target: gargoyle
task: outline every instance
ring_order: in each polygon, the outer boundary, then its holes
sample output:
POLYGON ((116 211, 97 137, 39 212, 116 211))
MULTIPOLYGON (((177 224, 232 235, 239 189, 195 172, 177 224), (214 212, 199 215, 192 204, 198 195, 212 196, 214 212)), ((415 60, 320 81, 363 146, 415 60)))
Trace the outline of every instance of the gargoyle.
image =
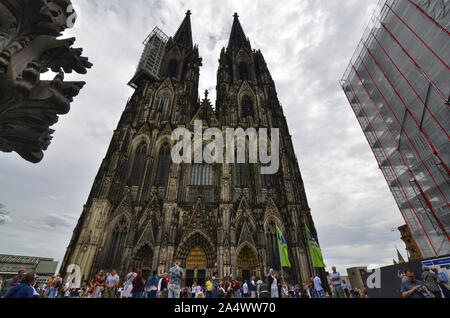
POLYGON ((53 130, 49 128, 58 121, 58 115, 63 115, 68 113, 70 109, 70 104, 85 84, 84 82, 64 82, 64 73, 70 73, 74 71, 84 75, 92 65, 87 58, 82 56, 82 49, 72 47, 76 38, 58 39, 67 27, 69 19, 73 17, 73 13, 70 0, 0 0, 0 151, 9 152, 16 152, 27 161, 38 164, 43 158, 43 151, 47 150, 52 138, 53 130), (40 75, 50 70, 58 74, 52 81, 40 81, 40 75))

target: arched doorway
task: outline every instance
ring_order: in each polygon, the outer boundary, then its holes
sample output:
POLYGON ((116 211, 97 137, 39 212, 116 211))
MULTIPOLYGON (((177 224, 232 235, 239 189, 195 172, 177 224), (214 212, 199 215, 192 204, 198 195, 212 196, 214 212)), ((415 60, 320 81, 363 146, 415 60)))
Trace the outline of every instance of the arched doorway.
POLYGON ((195 246, 191 251, 187 259, 186 264, 186 280, 185 282, 186 286, 191 286, 195 283, 197 283, 201 286, 204 286, 206 282, 206 270, 207 266, 206 255, 202 248, 195 246))
POLYGON ((237 256, 238 278, 243 281, 245 280, 249 281, 251 277, 257 274, 258 268, 258 260, 257 255, 255 250, 251 248, 247 243, 246 245, 239 249, 237 256))
POLYGON ((217 251, 209 238, 203 233, 197 230, 190 235, 182 239, 182 242, 179 246, 175 254, 175 259, 180 261, 182 266, 185 271, 185 277, 183 284, 187 286, 192 284, 195 279, 199 283, 206 281, 206 277, 210 277, 217 267, 216 259, 217 257, 217 251))
POLYGON ((133 265, 136 269, 136 271, 141 270, 142 270, 142 274, 145 280, 146 279, 151 275, 153 269, 151 268, 152 264, 153 256, 153 252, 151 248, 147 245, 143 245, 136 254, 134 258, 133 265))

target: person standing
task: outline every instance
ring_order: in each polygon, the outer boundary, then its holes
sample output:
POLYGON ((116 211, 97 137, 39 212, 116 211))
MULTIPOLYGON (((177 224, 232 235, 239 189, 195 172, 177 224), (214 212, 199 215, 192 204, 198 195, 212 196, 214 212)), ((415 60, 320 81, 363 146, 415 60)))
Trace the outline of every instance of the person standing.
POLYGON ((169 270, 169 273, 170 281, 168 285, 168 298, 180 298, 180 289, 181 281, 184 277, 184 273, 182 268, 179 266, 181 265, 179 261, 177 261, 173 267, 169 270))
POLYGON ((218 294, 219 282, 219 278, 217 277, 218 273, 216 272, 214 272, 212 277, 211 280, 212 284, 212 288, 211 295, 212 293, 212 298, 217 298, 218 294))
MULTIPOLYGON (((279 297, 277 298, 281 298, 283 297, 282 290, 282 283, 281 278, 277 277, 278 283, 278 293, 279 297)), ((278 273, 277 274, 278 276, 278 273)))
POLYGON ((218 289, 217 292, 217 298, 226 298, 226 293, 225 284, 222 283, 218 289))
POLYGON ((248 280, 244 280, 244 283, 242 287, 243 289, 243 298, 249 298, 249 287, 247 281, 248 280))
POLYGON ((299 284, 295 284, 294 289, 295 294, 295 298, 300 298, 300 293, 301 295, 300 290, 300 286, 299 284))
POLYGON ((410 269, 405 270, 406 279, 402 281, 400 293, 401 291, 403 298, 435 298, 434 294, 429 291, 425 283, 421 281, 416 280, 414 272, 410 269))
POLYGON ((431 270, 427 267, 425 266, 422 268, 423 272, 421 276, 422 280, 427 286, 429 290, 433 293, 436 298, 442 298, 441 291, 438 282, 438 280, 434 272, 430 271, 431 270))
POLYGON ((15 276, 12 280, 10 284, 11 287, 14 287, 20 284, 22 279, 25 274, 25 270, 24 268, 20 268, 18 271, 18 275, 15 276))
POLYGON ((116 292, 118 288, 119 284, 120 278, 115 269, 114 268, 108 276, 107 276, 105 285, 104 298, 115 298, 116 292))
POLYGON ((257 293, 257 297, 260 298, 261 290, 262 284, 263 286, 263 280, 262 282, 261 277, 258 277, 258 279, 256 283, 256 287, 257 287, 256 289, 257 293))
POLYGON ((101 295, 104 288, 105 282, 105 275, 103 270, 100 270, 99 274, 94 276, 90 283, 90 287, 88 293, 87 298, 101 298, 101 295))
POLYGON ((350 294, 349 296, 349 287, 345 280, 343 280, 342 283, 342 287, 344 291, 347 298, 349 298, 350 294))
POLYGON ((51 284, 53 280, 55 277, 56 276, 51 276, 48 280, 46 284, 43 287, 44 291, 43 298, 48 298, 50 294, 50 290, 51 284))
POLYGON ((158 280, 157 271, 153 271, 152 276, 148 278, 146 286, 147 290, 147 298, 156 298, 158 289, 158 280))
POLYGON ((160 280, 159 279, 158 288, 158 294, 157 292, 158 298, 166 298, 167 294, 167 283, 168 273, 164 273, 160 280))
POLYGON ((234 288, 235 298, 241 298, 242 294, 241 296, 241 286, 239 281, 237 280, 235 280, 234 283, 234 288))
POLYGON ((208 279, 205 285, 206 293, 206 298, 212 298, 212 279, 208 279))
POLYGON ((289 289, 287 284, 285 283, 284 283, 281 288, 282 288, 282 298, 289 298, 289 289))
POLYGON ((231 282, 227 279, 226 279, 222 285, 225 291, 225 298, 233 298, 233 287, 231 282))
POLYGON ((63 282, 60 274, 58 273, 54 279, 53 279, 50 287, 50 291, 49 298, 57 298, 59 290, 62 285, 62 281, 63 282))
POLYGON ((435 274, 438 280, 439 287, 440 287, 444 296, 444 298, 450 298, 450 293, 448 289, 445 284, 449 283, 448 282, 448 279, 446 275, 443 271, 439 272, 437 268, 432 268, 432 270, 435 274))
POLYGON ((340 273, 336 271, 336 267, 334 266, 333 265, 332 270, 333 271, 330 275, 330 280, 332 281, 333 285, 333 298, 345 298, 345 294, 341 284, 341 278, 340 273))
POLYGON ((34 284, 36 279, 34 273, 28 273, 24 275, 22 275, 22 280, 20 284, 16 285, 11 289, 8 292, 5 297, 6 298, 33 298, 34 296, 34 288, 32 287, 34 284))
POLYGON ((270 290, 270 297, 273 298, 279 298, 278 285, 278 277, 276 272, 273 272, 272 268, 271 271, 271 272, 269 276, 268 275, 268 279, 270 290))
POLYGON ((137 274, 134 267, 132 267, 130 271, 127 275, 127 279, 124 284, 123 294, 123 298, 130 298, 132 297, 133 283, 134 279, 136 278, 137 274))
POLYGON ((195 298, 204 298, 203 291, 202 287, 197 282, 195 289, 195 298))
POLYGON ((132 298, 142 298, 142 294, 144 290, 145 282, 145 281, 142 276, 142 271, 140 270, 138 270, 135 278, 132 283, 132 288, 133 286, 132 293, 132 298))
POLYGON ((315 297, 318 298, 326 298, 326 296, 324 288, 322 286, 322 282, 319 276, 317 275, 316 275, 313 280, 314 287, 315 293, 315 297))
POLYGON ((249 286, 250 296, 252 298, 256 298, 256 289, 257 287, 255 281, 255 276, 252 276, 250 282, 249 286))

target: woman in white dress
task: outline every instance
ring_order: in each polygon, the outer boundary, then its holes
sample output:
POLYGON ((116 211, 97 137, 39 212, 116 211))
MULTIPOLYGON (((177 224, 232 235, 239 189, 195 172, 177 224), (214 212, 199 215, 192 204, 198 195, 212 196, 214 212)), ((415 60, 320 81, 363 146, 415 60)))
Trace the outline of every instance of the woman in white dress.
POLYGON ((279 298, 278 285, 278 274, 277 272, 273 272, 273 274, 269 276, 270 290, 271 298, 279 298))
POLYGON ((125 283, 124 284, 123 294, 123 298, 131 298, 132 296, 133 284, 132 284, 137 275, 134 268, 132 268, 130 273, 127 274, 127 279, 125 283))

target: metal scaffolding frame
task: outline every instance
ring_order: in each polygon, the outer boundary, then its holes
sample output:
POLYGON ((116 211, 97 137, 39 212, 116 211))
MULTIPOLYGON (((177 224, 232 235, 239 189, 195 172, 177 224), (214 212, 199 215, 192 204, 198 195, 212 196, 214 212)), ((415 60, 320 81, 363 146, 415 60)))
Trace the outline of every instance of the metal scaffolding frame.
POLYGON ((450 129, 449 101, 450 87, 450 34, 448 30, 450 23, 450 15, 442 2, 432 2, 417 0, 381 0, 378 5, 348 66, 340 83, 371 148, 416 244, 423 258, 450 254, 450 209, 448 199, 450 195, 449 169, 450 145, 448 133, 450 129))
POLYGON ((163 57, 165 52, 165 48, 169 38, 162 30, 157 27, 155 27, 151 33, 146 38, 143 43, 145 47, 138 65, 135 75, 129 83, 130 87, 137 88, 137 84, 140 79, 145 76, 158 80, 159 78, 159 74, 163 57))

